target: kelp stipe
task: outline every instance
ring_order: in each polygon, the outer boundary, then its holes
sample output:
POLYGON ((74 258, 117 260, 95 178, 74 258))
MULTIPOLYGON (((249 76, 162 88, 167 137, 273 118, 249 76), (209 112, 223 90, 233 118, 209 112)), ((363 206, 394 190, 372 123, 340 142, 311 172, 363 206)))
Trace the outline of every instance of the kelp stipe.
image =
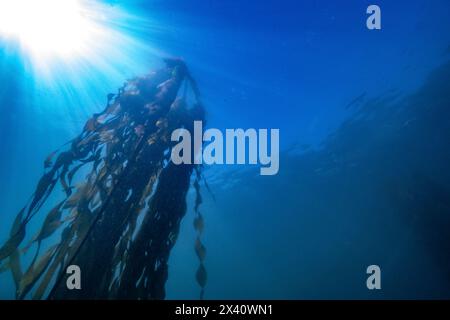
MULTIPOLYGON (((44 162, 45 172, 28 204, 19 212, 14 222, 9 239, 0 249, 1 271, 11 270, 16 287, 16 299, 23 299, 29 296, 36 299, 164 299, 168 268, 167 264, 170 252, 178 236, 180 223, 186 211, 186 196, 190 186, 191 176, 195 169, 197 178, 194 184, 197 195, 195 209, 197 216, 195 225, 199 236, 203 225, 198 208, 200 201, 199 185, 200 167, 189 164, 174 165, 170 160, 172 144, 170 137, 174 129, 183 127, 192 132, 194 120, 204 121, 205 115, 197 86, 184 63, 177 59, 165 59, 165 67, 144 77, 128 80, 116 94, 109 94, 106 108, 87 121, 81 134, 64 146, 64 150, 54 151, 44 162), (59 183, 64 192, 64 198, 49 211, 38 234, 28 243, 21 248, 26 235, 27 225, 41 210, 59 183), (67 290, 65 278, 68 265, 78 265, 82 271, 83 285, 82 290, 67 290), (26 270, 22 271, 20 256, 32 247, 36 247, 34 258, 26 270), (57 231, 61 234, 60 241, 47 247, 44 253, 40 253, 42 241, 54 239, 57 231), (196 101, 188 107, 186 93, 188 86, 192 91, 196 101), (137 221, 142 214, 142 222, 137 221)), ((197 279, 203 291, 207 279, 203 264, 205 249, 197 239, 196 250, 201 262, 201 269, 197 274, 197 279)))
POLYGON ((196 275, 196 279, 201 288, 200 296, 200 300, 203 300, 204 296, 204 290, 206 285, 207 279, 207 273, 204 265, 204 261, 206 256, 206 249, 201 240, 201 236, 203 232, 204 226, 204 222, 203 217, 199 210, 199 206, 200 206, 202 202, 202 198, 200 192, 200 186, 199 182, 201 179, 201 173, 198 167, 196 169, 196 179, 194 183, 194 187, 196 192, 195 208, 194 209, 196 216, 194 220, 194 227, 197 233, 195 244, 195 251, 199 260, 200 264, 197 270, 196 275))

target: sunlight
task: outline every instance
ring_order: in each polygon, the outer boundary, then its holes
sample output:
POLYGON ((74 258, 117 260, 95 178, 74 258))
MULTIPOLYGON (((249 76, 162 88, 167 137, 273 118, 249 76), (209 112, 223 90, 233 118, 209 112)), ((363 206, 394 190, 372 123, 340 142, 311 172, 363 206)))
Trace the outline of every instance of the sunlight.
POLYGON ((2 70, 26 92, 29 99, 26 105, 27 112, 26 117, 32 119, 42 114, 51 115, 55 118, 64 119, 64 129, 71 128, 78 131, 80 119, 97 110, 103 105, 105 95, 115 88, 121 87, 124 80, 145 73, 160 63, 159 57, 166 55, 157 47, 157 36, 162 33, 163 23, 148 16, 144 17, 130 6, 109 3, 99 0, 0 0, 0 63, 2 70))
POLYGON ((90 21, 82 1, 78 0, 0 0, 0 33, 4 35, 16 38, 22 45, 35 54, 41 55, 46 54, 69 55, 80 53, 86 45, 89 37, 93 35, 94 23, 90 21))
POLYGON ((98 79, 100 86, 105 83, 104 79, 100 80, 105 74, 109 80, 121 81, 126 77, 141 73, 151 64, 150 58, 159 52, 148 39, 159 26, 154 20, 136 15, 125 6, 109 4, 99 0, 0 0, 0 51, 3 55, 4 64, 10 58, 18 57, 27 73, 31 75, 36 85, 63 91, 70 96, 74 87, 83 88, 86 79, 90 79, 92 88, 94 79, 98 79), (146 41, 141 40, 141 32, 146 32, 146 41))

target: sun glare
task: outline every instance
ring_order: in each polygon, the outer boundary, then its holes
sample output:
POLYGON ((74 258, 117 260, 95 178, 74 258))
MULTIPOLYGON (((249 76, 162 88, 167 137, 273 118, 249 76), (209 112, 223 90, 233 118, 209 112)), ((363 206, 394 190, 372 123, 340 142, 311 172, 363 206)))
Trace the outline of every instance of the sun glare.
POLYGON ((152 65, 151 56, 160 56, 160 51, 152 44, 151 37, 153 32, 157 32, 159 24, 156 20, 149 17, 143 17, 124 5, 112 5, 100 0, 0 0, 0 49, 1 63, 5 63, 11 59, 19 58, 25 72, 30 73, 36 84, 49 86, 69 92, 73 86, 82 87, 85 79, 105 76, 109 79, 122 79, 141 72, 147 66, 152 65), (145 38, 141 37, 140 34, 145 34, 145 38))
POLYGON ((72 55, 83 50, 87 44, 88 38, 95 34, 94 30, 95 26, 90 20, 81 0, 0 0, 0 36, 12 37, 19 41, 22 46, 38 55, 45 54, 72 55))

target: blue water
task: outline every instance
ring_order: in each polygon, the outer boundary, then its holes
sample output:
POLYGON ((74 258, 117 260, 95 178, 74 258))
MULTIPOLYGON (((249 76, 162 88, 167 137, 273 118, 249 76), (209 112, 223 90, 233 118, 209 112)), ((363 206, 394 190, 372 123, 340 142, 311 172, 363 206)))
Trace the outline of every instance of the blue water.
MULTIPOLYGON (((33 60, 16 44, 0 39, 0 147, 0 241, 5 242, 15 214, 31 194, 42 172, 42 158, 78 133, 90 115, 100 110, 107 94, 114 91, 129 77, 142 74, 159 65, 163 56, 177 56, 185 59, 200 88, 208 114, 208 126, 216 128, 280 128, 281 172, 273 177, 259 176, 256 167, 207 167, 205 174, 216 197, 216 201, 205 191, 202 209, 206 222, 204 240, 207 250, 208 283, 205 296, 209 299, 390 298, 450 298, 450 239, 447 234, 450 226, 450 179, 448 141, 450 134, 450 92, 449 87, 450 3, 445 0, 375 1, 382 8, 382 30, 370 31, 365 26, 368 1, 286 1, 236 1, 173 0, 127 1, 109 1, 117 9, 139 18, 126 20, 114 27, 137 42, 110 44, 116 50, 105 50, 90 58, 70 64, 53 60, 50 72, 46 75, 33 69, 33 60), (378 264, 382 270, 382 291, 369 291, 366 287, 366 266, 378 264), (348 106, 356 97, 362 98, 348 106)), ((197 262, 194 250, 193 213, 191 209, 183 221, 180 236, 171 256, 167 292, 168 299, 197 299, 199 291, 194 278, 197 262)), ((14 289, 9 275, 0 274, 0 298, 12 298, 14 289)))

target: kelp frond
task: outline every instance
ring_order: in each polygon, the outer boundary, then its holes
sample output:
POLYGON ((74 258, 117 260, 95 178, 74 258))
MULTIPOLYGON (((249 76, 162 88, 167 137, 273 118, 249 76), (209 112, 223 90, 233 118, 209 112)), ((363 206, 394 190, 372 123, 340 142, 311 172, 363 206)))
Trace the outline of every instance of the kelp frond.
POLYGON ((31 295, 33 299, 113 298, 134 299, 161 299, 165 297, 164 285, 167 279, 169 254, 178 236, 180 222, 186 211, 186 197, 193 171, 198 171, 194 186, 197 194, 195 227, 198 235, 195 248, 201 264, 197 274, 197 280, 203 290, 206 283, 206 273, 203 264, 206 251, 200 240, 203 227, 203 219, 197 208, 201 201, 199 187, 200 168, 188 164, 176 165, 169 161, 172 144, 170 136, 174 129, 183 127, 192 131, 193 120, 204 120, 204 111, 200 101, 198 88, 183 62, 176 59, 167 59, 165 67, 146 76, 127 81, 117 94, 108 94, 106 106, 102 112, 95 114, 87 121, 81 133, 62 148, 50 154, 44 161, 44 172, 29 202, 17 215, 12 227, 9 238, 0 249, 0 271, 11 270, 16 287, 16 297, 21 300, 31 295), (51 195, 57 193, 60 187, 63 192, 63 199, 47 212, 40 229, 28 243, 24 243, 29 222, 47 206, 51 195), (64 280, 65 268, 70 265, 78 265, 83 272, 83 290, 68 291, 64 280), (32 262, 23 270, 20 257, 32 248, 37 248, 32 262), (180 91, 183 85, 191 87, 196 101, 190 105, 180 91), (47 244, 59 236, 59 242, 47 244), (143 219, 138 223, 140 214, 143 219))

